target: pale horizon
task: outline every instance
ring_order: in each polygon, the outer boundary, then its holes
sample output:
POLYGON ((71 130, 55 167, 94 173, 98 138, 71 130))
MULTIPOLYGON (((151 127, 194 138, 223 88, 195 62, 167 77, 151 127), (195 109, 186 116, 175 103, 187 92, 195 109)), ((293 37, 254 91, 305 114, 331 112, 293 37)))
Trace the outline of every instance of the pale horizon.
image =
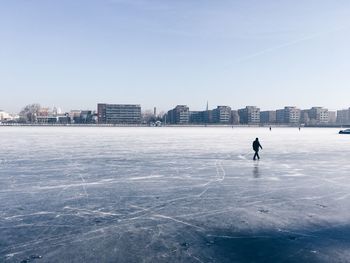
MULTIPOLYGON (((302 110, 306 109, 310 109, 313 107, 322 107, 326 108, 330 111, 332 111, 345 110, 350 108, 350 103, 348 107, 338 108, 330 108, 326 106, 322 105, 314 105, 305 107, 301 107, 297 105, 289 104, 279 107, 275 108, 269 107, 271 108, 262 108, 257 105, 247 104, 249 105, 243 105, 240 107, 233 107, 230 105, 226 105, 222 104, 212 105, 212 107, 209 103, 209 110, 211 110, 217 107, 218 106, 227 106, 231 107, 232 110, 236 110, 244 108, 247 106, 255 106, 261 109, 259 110, 262 111, 273 111, 281 109, 288 106, 294 106, 302 110)), ((97 103, 95 107, 87 108, 81 108, 77 107, 69 109, 67 109, 63 108, 58 105, 47 105, 36 102, 32 102, 34 103, 29 103, 25 105, 17 111, 9 111, 5 109, 1 108, 0 107, 0 111, 4 111, 9 113, 12 114, 19 114, 22 109, 26 106, 32 104, 39 104, 43 108, 48 108, 52 110, 55 109, 53 108, 59 109, 63 112, 61 113, 77 110, 83 110, 81 111, 88 110, 97 111, 97 103)), ((153 113, 154 107, 156 107, 157 113, 163 112, 165 113, 170 110, 174 108, 178 105, 184 105, 188 106, 190 111, 202 111, 206 110, 206 104, 201 108, 194 108, 190 106, 192 105, 177 103, 179 104, 175 104, 167 109, 159 109, 159 108, 155 106, 152 108, 144 108, 141 104, 141 108, 142 112, 148 111, 152 111, 153 113)), ((106 103, 109 104, 140 104, 138 103, 106 103)))

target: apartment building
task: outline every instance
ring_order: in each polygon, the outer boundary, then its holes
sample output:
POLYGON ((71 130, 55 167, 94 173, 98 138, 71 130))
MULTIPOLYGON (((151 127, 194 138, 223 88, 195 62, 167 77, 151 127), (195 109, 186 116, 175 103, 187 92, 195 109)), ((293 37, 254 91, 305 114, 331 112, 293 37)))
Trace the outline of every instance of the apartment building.
POLYGON ((99 103, 97 106, 97 115, 98 123, 103 124, 141 124, 141 106, 137 104, 109 104, 99 103))
POLYGON ((178 105, 173 109, 168 111, 167 115, 168 117, 167 121, 171 124, 188 124, 190 119, 190 114, 189 109, 190 108, 185 105, 178 105))
POLYGON ((245 108, 241 109, 238 110, 240 121, 241 124, 259 124, 260 122, 260 108, 259 108, 255 106, 246 106, 245 108))

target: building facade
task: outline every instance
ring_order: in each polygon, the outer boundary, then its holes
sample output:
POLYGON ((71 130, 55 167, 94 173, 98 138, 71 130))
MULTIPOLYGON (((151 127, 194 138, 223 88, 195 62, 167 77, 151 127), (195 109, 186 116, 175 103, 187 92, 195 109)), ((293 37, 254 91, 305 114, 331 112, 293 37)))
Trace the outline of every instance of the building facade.
POLYGON ((141 106, 137 104, 105 104, 101 103, 97 105, 97 119, 99 124, 141 124, 141 106))
POLYGON ((300 122, 300 109, 297 108, 293 106, 294 107, 285 107, 285 119, 286 123, 291 124, 299 124, 300 122))
POLYGON ((227 106, 217 106, 217 108, 212 111, 213 113, 213 123, 227 124, 231 123, 231 107, 227 106))
POLYGON ((309 114, 308 114, 310 121, 310 123, 315 124, 327 124, 329 121, 329 116, 328 109, 321 107, 313 107, 309 110, 309 114))
POLYGON ((276 122, 279 124, 284 124, 285 122, 285 113, 284 109, 280 109, 276 110, 276 122))
POLYGON ((260 123, 265 124, 272 124, 276 123, 276 111, 261 111, 260 114, 260 123))
POLYGON ((328 112, 329 118, 329 123, 332 124, 336 123, 336 111, 330 111, 328 112))
POLYGON ((168 111, 167 115, 168 117, 167 122, 169 122, 171 124, 188 124, 190 120, 190 116, 189 107, 188 107, 185 105, 178 105, 173 109, 168 111))
POLYGON ((190 111, 189 114, 189 122, 195 124, 203 124, 207 123, 207 112, 205 111, 190 111))
POLYGON ((309 124, 310 120, 309 115, 309 110, 301 110, 300 113, 300 123, 303 124, 309 124))
POLYGON ((337 123, 342 125, 343 124, 350 124, 350 107, 349 109, 339 110, 337 112, 337 123))
POLYGON ((260 108, 258 108, 255 106, 246 106, 246 108, 240 109, 238 111, 240 122, 242 124, 259 124, 260 122, 260 108))
POLYGON ((82 110, 80 114, 79 123, 85 124, 89 124, 94 123, 94 112, 90 110, 82 110))
POLYGON ((0 110, 0 121, 9 121, 13 120, 13 117, 8 113, 2 110, 0 110))
POLYGON ((237 110, 232 110, 231 113, 232 124, 237 125, 241 122, 240 121, 239 115, 237 110))
POLYGON ((71 110, 69 113, 69 115, 71 123, 80 123, 81 110, 71 110))
POLYGON ((283 109, 276 110, 276 122, 282 124, 299 124, 300 122, 300 120, 301 110, 297 108, 294 106, 287 106, 283 109))

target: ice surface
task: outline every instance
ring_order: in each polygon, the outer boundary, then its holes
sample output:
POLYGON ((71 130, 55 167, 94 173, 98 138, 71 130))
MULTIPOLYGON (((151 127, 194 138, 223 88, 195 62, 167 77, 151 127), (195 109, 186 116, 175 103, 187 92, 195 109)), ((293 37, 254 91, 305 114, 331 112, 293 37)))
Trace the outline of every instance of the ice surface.
POLYGON ((350 257, 350 136, 337 134, 338 129, 319 129, 273 128, 271 132, 266 128, 167 128, 142 128, 0 127, 0 262, 287 262, 348 262, 350 257), (258 136, 263 147, 260 161, 253 161, 252 142, 258 136))

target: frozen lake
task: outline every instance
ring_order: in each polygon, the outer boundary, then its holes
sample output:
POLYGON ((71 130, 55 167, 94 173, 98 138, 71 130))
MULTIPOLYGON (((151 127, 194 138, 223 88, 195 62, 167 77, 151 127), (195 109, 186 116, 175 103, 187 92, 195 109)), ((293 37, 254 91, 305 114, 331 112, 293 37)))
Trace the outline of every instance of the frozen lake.
POLYGON ((171 128, 25 127, 0 127, 0 262, 7 262, 350 262, 350 135, 338 135, 338 129, 319 129, 273 128, 271 132, 266 128, 171 128), (260 153, 261 161, 253 161, 252 140, 259 136, 263 149, 260 153))

